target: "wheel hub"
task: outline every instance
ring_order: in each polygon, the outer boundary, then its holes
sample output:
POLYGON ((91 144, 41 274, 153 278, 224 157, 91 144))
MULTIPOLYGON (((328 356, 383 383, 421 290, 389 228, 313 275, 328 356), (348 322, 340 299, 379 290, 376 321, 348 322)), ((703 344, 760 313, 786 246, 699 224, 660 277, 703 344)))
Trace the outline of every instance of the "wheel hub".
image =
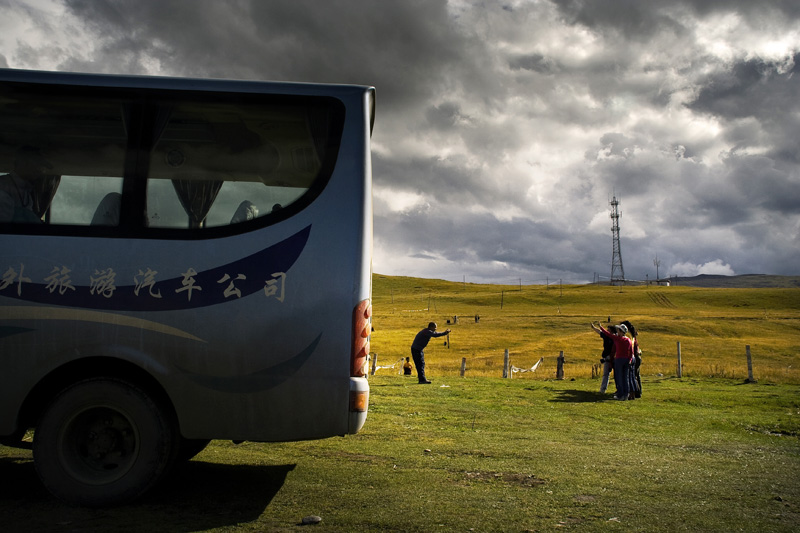
POLYGON ((106 483, 111 478, 123 475, 132 465, 136 456, 137 442, 135 430, 128 418, 118 411, 105 407, 96 407, 82 412, 73 419, 65 431, 61 449, 65 459, 64 463, 75 476, 88 483, 106 483))

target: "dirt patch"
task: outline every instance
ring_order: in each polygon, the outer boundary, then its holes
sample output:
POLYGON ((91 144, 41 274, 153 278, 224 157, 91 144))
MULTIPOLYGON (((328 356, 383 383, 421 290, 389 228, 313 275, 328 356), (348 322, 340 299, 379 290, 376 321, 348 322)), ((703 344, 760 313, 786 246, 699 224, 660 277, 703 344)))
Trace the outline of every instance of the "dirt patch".
POLYGON ((544 485, 546 481, 531 474, 517 473, 480 472, 479 472, 464 472, 464 479, 468 482, 501 482, 513 485, 529 487, 544 485))
POLYGON ((651 292, 646 293, 654 303, 661 306, 666 307, 673 308, 677 308, 677 306, 673 304, 667 296, 663 294, 659 293, 651 292))

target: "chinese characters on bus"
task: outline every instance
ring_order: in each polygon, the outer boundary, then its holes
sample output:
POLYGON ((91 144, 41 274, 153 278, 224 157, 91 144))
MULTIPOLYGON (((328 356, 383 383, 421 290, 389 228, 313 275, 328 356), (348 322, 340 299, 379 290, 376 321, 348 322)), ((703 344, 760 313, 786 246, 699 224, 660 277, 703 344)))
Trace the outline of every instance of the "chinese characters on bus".
MULTIPOLYGON (((189 267, 181 276, 180 287, 174 290, 176 296, 185 297, 187 302, 191 302, 194 291, 221 291, 224 299, 241 298, 243 294, 237 284, 247 280, 246 275, 239 273, 230 274, 226 273, 217 281, 214 287, 203 287, 196 282, 198 271, 189 267)), ((95 269, 89 280, 88 290, 90 294, 107 298, 112 298, 117 290, 116 272, 111 268, 101 270, 95 269)), ((78 290, 73 283, 72 270, 65 266, 54 266, 49 275, 43 278, 46 290, 53 294, 57 293, 63 295, 68 291, 78 290)), ((157 277, 158 271, 147 268, 133 276, 133 291, 136 296, 147 296, 159 299, 164 297, 158 285, 157 277)), ((0 280, 0 292, 12 286, 16 289, 17 296, 22 296, 23 284, 33 283, 32 279, 24 275, 24 264, 20 264, 18 272, 13 266, 7 269, 0 280)), ((264 282, 263 290, 266 297, 273 297, 280 302, 284 302, 286 273, 282 272, 274 272, 264 282)))
POLYGON ((9 268, 3 275, 2 280, 0 283, 0 290, 4 290, 12 284, 17 284, 17 295, 21 297, 22 289, 22 283, 30 283, 31 279, 24 276, 23 274, 25 266, 21 265, 19 275, 13 268, 9 268))

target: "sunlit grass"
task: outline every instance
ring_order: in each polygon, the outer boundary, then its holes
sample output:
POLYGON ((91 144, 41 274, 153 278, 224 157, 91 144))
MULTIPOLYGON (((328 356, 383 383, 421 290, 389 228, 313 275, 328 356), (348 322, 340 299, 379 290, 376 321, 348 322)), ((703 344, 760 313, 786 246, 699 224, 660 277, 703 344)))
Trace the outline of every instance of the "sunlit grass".
POLYGON ((317 441, 270 443, 215 441, 192 461, 178 469, 168 483, 137 503, 112 509, 73 508, 54 501, 36 481, 29 451, 0 448, 0 473, 6 483, 0 493, 0 511, 7 531, 306 531, 300 519, 311 514, 322 516, 322 524, 311 529, 334 532, 375 531, 556 531, 563 528, 581 531, 700 531, 795 532, 800 526, 800 443, 800 387, 715 378, 645 378, 643 399, 619 403, 597 392, 593 381, 440 377, 433 386, 419 386, 413 378, 379 374, 370 379, 371 397, 369 419, 360 434, 317 441))
MULTIPOLYGON (((430 321, 437 321, 439 329, 452 328, 449 347, 441 338, 432 340, 425 354, 430 375, 459 375, 462 358, 466 358, 467 375, 475 377, 501 377, 505 349, 509 351, 512 366, 530 369, 542 356, 545 360, 535 373, 515 374, 515 378, 536 380, 555 377, 558 353, 565 352, 565 377, 592 377, 592 365, 598 364, 602 341, 588 326, 592 320, 615 323, 628 319, 637 326, 644 359, 642 374, 676 376, 678 347, 680 342, 683 377, 748 378, 746 346, 750 346, 754 378, 779 383, 800 383, 800 289, 713 289, 657 286, 619 287, 586 285, 514 286, 480 285, 374 275, 372 352, 377 355, 379 365, 390 365, 407 356, 413 335, 430 321)), ((381 374, 393 371, 381 368, 381 374)))
POLYGON ((399 366, 372 375, 368 421, 360 434, 318 441, 273 443, 215 441, 152 494, 131 505, 99 510, 68 507, 52 499, 36 478, 30 451, 0 447, 0 514, 7 531, 306 531, 299 521, 311 513, 323 517, 317 531, 623 531, 800 531, 800 376, 797 369, 800 344, 800 289, 703 289, 676 287, 501 287, 375 276, 373 350, 382 366, 407 357, 414 334, 432 319, 443 328, 458 314, 449 346, 434 339, 425 353, 434 385, 417 385, 415 379, 398 376, 399 366), (638 326, 644 355, 644 397, 633 402, 616 402, 598 392, 590 373, 600 354, 601 340, 588 326, 592 320, 608 321, 628 319, 638 326), (538 371, 501 379, 506 348, 514 366, 525 368, 545 357, 538 371), (558 352, 565 352, 565 380, 554 380, 558 352), (747 383, 746 346, 750 345, 756 383, 747 383), (683 379, 677 375, 677 342, 681 343, 683 379), (466 378, 458 377, 462 358, 467 358, 466 378))

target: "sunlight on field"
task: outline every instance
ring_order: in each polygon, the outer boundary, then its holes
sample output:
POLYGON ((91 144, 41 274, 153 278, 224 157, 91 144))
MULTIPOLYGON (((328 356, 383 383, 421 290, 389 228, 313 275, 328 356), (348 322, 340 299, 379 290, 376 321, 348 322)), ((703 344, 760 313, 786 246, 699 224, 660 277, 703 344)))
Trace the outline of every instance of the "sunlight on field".
POLYGON ((379 375, 400 371, 400 359, 410 355, 409 348, 415 334, 430 321, 436 321, 440 330, 452 328, 449 345, 443 338, 432 340, 425 352, 429 376, 458 376, 465 357, 467 376, 502 377, 505 350, 509 351, 510 365, 526 370, 541 358, 545 359, 535 372, 513 374, 514 379, 555 379, 559 353, 563 351, 565 379, 593 377, 593 365, 598 365, 603 342, 590 328, 590 322, 599 321, 606 326, 628 319, 637 327, 643 354, 642 375, 676 376, 679 342, 683 376, 748 378, 746 347, 750 346, 754 379, 782 383, 800 383, 800 289, 713 289, 672 286, 626 287, 594 286, 508 286, 486 285, 375 275, 373 293, 373 333, 370 347, 379 367, 399 363, 393 368, 379 368, 379 375))

